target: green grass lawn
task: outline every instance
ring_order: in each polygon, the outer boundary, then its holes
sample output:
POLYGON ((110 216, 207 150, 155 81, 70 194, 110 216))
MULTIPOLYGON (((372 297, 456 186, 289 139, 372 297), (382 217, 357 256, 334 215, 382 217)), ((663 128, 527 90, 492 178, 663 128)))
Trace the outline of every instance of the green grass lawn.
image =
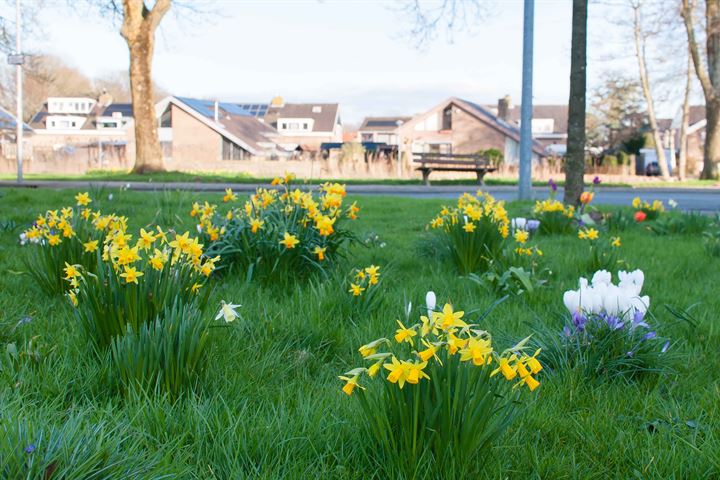
MULTIPOLYGON (((4 190, 0 192, 0 221, 19 224, 0 233, 2 285, 0 292, 0 357, 8 344, 31 342, 36 361, 27 356, 14 364, 0 363, 0 477, 4 458, 20 453, 40 462, 42 450, 27 453, 23 450, 49 437, 60 439, 70 459, 75 448, 106 449, 108 455, 146 470, 127 478, 330 478, 349 479, 386 478, 375 462, 372 446, 362 433, 360 410, 355 401, 342 393, 338 375, 361 363, 356 349, 366 341, 393 334, 407 299, 422 306, 426 290, 436 291, 439 305, 448 302, 467 312, 484 310, 497 298, 454 272, 452 266, 421 254, 420 244, 427 223, 443 201, 374 197, 355 197, 362 209, 355 228, 361 239, 376 233, 381 240, 370 247, 354 246, 342 270, 374 264, 383 266, 382 305, 366 318, 354 322, 327 314, 327 299, 348 295, 333 284, 301 284, 288 287, 260 286, 235 277, 212 282, 211 304, 222 300, 242 304, 241 317, 228 327, 214 329, 210 369, 199 391, 174 401, 138 394, 127 399, 104 388, 110 363, 93 359, 67 300, 47 297, 23 273, 23 248, 18 243, 18 235, 40 211, 73 204, 71 191, 4 190)), ((677 373, 635 382, 619 380, 589 383, 578 371, 541 372, 539 389, 526 396, 522 414, 494 446, 480 478, 605 479, 613 478, 703 479, 720 477, 720 335, 718 287, 720 259, 708 257, 698 236, 656 236, 635 226, 622 234, 622 257, 634 268, 642 268, 646 277, 644 292, 651 296, 651 310, 682 359, 673 366, 677 373), (666 311, 665 304, 683 310, 693 305, 694 326, 677 320, 666 311)), ((563 291, 577 287, 577 276, 593 274, 582 270, 584 246, 575 236, 539 238, 546 266, 553 272, 549 286, 533 297, 515 296, 500 304, 483 325, 503 348, 546 325, 560 330, 564 322, 563 291)), ((191 230, 195 228, 187 214, 194 199, 219 202, 220 195, 193 196, 188 193, 144 193, 103 189, 92 192, 93 207, 130 217, 130 232, 153 223, 191 230)), ((510 214, 529 214, 528 204, 512 204, 510 214)))

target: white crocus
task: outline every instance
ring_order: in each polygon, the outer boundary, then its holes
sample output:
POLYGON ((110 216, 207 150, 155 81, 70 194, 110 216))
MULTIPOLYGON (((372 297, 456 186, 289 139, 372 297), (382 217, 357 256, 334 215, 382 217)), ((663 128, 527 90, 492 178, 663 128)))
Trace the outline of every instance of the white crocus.
POLYGON ((632 272, 620 271, 618 273, 619 281, 618 286, 621 288, 625 288, 634 292, 635 295, 639 295, 642 289, 644 282, 644 273, 638 269, 632 272))
POLYGON ((426 295, 426 305, 428 312, 428 318, 432 318, 432 313, 434 310, 436 306, 436 296, 434 292, 432 291, 428 291, 426 295))
POLYGON ((527 223, 527 219, 523 217, 516 217, 518 218, 513 218, 511 221, 511 225, 513 229, 521 230, 525 230, 526 228, 527 223))
POLYGON ((600 270, 595 273, 592 278, 592 284, 594 288, 601 284, 607 285, 611 284, 612 280, 612 274, 605 270, 600 270))
POLYGON ((225 322, 228 323, 233 322, 239 316, 236 309, 242 306, 238 304, 229 304, 224 301, 221 301, 221 307, 218 313, 215 318, 215 320, 219 320, 224 317, 225 322))

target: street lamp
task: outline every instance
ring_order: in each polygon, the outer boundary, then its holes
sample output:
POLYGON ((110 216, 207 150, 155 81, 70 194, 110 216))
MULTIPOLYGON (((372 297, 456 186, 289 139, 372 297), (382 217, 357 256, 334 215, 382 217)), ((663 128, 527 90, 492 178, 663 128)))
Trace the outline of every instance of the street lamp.
POLYGON ((400 127, 405 123, 401 120, 396 120, 397 130, 397 140, 398 144, 397 161, 397 177, 400 178, 402 177, 402 137, 400 127))

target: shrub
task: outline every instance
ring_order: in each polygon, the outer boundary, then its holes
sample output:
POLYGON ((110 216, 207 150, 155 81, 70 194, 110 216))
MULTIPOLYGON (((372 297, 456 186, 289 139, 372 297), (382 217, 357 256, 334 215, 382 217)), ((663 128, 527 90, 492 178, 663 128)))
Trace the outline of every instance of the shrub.
POLYGON ((473 272, 486 271, 492 259, 501 254, 505 245, 505 240, 509 234, 509 220, 503 202, 498 202, 489 194, 478 191, 476 196, 466 193, 458 198, 457 207, 442 207, 441 211, 430 223, 429 227, 435 231, 443 252, 451 258, 457 269, 463 275, 473 272))
POLYGON ((21 234, 21 243, 27 246, 27 255, 22 258, 30 275, 39 287, 48 294, 57 294, 63 292, 66 285, 61 277, 66 264, 82 266, 86 271, 93 272, 96 264, 94 252, 101 246, 106 234, 125 231, 127 219, 113 214, 103 215, 98 211, 93 211, 87 206, 92 202, 87 193, 79 193, 76 197, 77 207, 66 207, 59 210, 50 210, 38 216, 32 226, 21 234))
POLYGON ((182 391, 193 388, 207 366, 207 346, 210 336, 210 321, 195 304, 186 305, 176 299, 175 303, 164 308, 154 321, 139 325, 137 331, 130 325, 125 335, 114 337, 110 348, 113 370, 122 389, 127 391, 132 388, 136 388, 176 398, 182 391))
POLYGON ((606 271, 599 271, 595 273, 590 284, 585 278, 580 278, 579 289, 565 292, 563 302, 571 315, 560 336, 554 333, 542 335, 541 345, 549 364, 556 368, 579 368, 589 377, 636 377, 646 373, 663 371, 667 369, 668 359, 666 353, 670 346, 670 341, 659 336, 646 320, 650 297, 640 295, 644 279, 643 271, 637 270, 632 272, 619 272, 620 283, 613 285, 611 274, 606 271))
POLYGON ((65 270, 71 288, 68 294, 80 323, 95 347, 101 349, 109 346, 113 338, 124 335, 129 328, 138 333, 142 326, 154 321, 165 308, 179 302, 185 305, 206 305, 209 289, 201 289, 204 279, 212 273, 216 260, 205 257, 201 245, 196 238, 190 238, 188 231, 181 235, 173 232, 167 233, 159 228, 156 232, 142 229, 136 245, 131 247, 131 235, 119 231, 107 238, 102 253, 98 250, 95 254, 96 265, 94 274, 86 271, 76 265, 68 265, 65 270))
MULTIPOLYGON (((435 305, 429 305, 428 316, 421 316, 418 323, 410 325, 408 312, 407 326, 399 321, 394 340, 381 338, 360 347, 359 351, 369 366, 352 369, 339 378, 345 382, 343 391, 350 396, 356 390, 367 432, 374 442, 373 451, 380 449, 390 463, 389 468, 404 471, 408 478, 414 478, 418 471, 426 466, 463 478, 477 459, 482 456, 510 424, 516 413, 520 391, 513 386, 527 385, 532 391, 540 384, 534 376, 543 368, 537 358, 523 353, 525 341, 502 352, 494 351, 491 334, 463 321, 464 313, 446 304, 440 312, 431 311, 435 305), (359 383, 379 376, 383 371, 388 376, 365 387, 359 383)), ((434 302, 434 294, 428 294, 429 304, 434 302)))
POLYGON ((657 235, 685 234, 688 235, 698 235, 706 231, 713 221, 709 216, 693 212, 687 213, 669 213, 651 224, 647 228, 657 235))
MULTIPOLYGON (((241 208, 231 208, 224 214, 218 214, 216 205, 194 205, 191 215, 199 217, 199 228, 208 246, 208 255, 220 257, 219 267, 241 272, 249 279, 256 277, 262 280, 288 280, 308 277, 314 273, 326 273, 344 253, 347 244, 355 240, 346 222, 355 219, 360 209, 355 202, 345 208, 343 204, 346 193, 344 186, 336 183, 325 183, 316 191, 303 191, 298 188, 291 189, 291 178, 275 179, 273 183, 280 186, 280 191, 259 188, 241 208)), ((225 198, 229 203, 234 196, 231 191, 225 198)))

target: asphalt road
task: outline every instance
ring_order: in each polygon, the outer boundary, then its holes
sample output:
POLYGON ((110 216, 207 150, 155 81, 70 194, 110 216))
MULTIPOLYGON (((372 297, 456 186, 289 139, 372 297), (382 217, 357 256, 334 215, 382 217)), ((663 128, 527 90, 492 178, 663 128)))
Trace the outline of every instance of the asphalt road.
MULTIPOLYGON (((638 196, 649 201, 660 199, 667 205, 670 199, 674 199, 682 210, 708 212, 720 212, 720 189, 712 188, 627 188, 603 187, 596 189, 595 204, 621 205, 630 205, 634 197, 638 196)), ((253 192, 257 187, 268 184, 197 183, 125 182, 107 181, 93 182, 79 181, 28 181, 20 185, 13 181, 0 181, 0 188, 14 188, 87 189, 93 186, 103 186, 107 188, 127 188, 140 191, 181 190, 198 191, 222 191, 226 188, 231 188, 236 192, 253 192)), ((473 192, 478 188, 473 186, 435 186, 427 187, 419 185, 347 185, 348 193, 356 195, 381 195, 417 198, 442 198, 453 199, 463 192, 473 192)), ((517 186, 487 186, 482 189, 503 200, 515 200, 517 196, 517 186)), ((533 190, 534 199, 543 199, 548 197, 550 190, 546 187, 538 187, 533 190)), ((562 188, 557 192, 558 198, 562 198, 563 193, 562 188)))

